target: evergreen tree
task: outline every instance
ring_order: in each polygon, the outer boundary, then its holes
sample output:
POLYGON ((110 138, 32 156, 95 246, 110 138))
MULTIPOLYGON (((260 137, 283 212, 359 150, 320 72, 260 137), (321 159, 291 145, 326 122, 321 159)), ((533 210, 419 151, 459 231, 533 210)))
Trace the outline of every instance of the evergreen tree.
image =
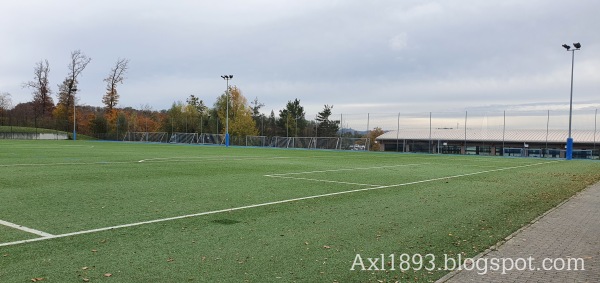
POLYGON ((333 105, 329 106, 330 105, 324 105, 323 111, 319 112, 316 119, 318 123, 317 130, 317 136, 326 137, 332 137, 336 136, 339 129, 340 120, 329 120, 329 118, 332 114, 333 105))
POLYGON ((280 134, 287 136, 297 136, 302 133, 305 128, 307 124, 303 107, 300 104, 300 102, 297 98, 293 101, 288 101, 286 108, 279 111, 279 119, 276 123, 281 131, 280 134))

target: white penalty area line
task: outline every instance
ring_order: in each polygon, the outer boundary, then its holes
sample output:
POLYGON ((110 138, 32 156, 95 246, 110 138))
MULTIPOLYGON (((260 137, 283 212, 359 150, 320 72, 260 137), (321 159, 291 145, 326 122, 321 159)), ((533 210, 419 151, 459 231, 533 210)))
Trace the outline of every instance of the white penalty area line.
POLYGON ((277 178, 289 179, 298 180, 313 181, 318 182, 322 182, 340 184, 355 185, 364 186, 368 186, 375 187, 380 186, 382 185, 366 184, 349 182, 339 181, 330 180, 316 179, 311 178, 293 177, 284 176, 272 175, 266 175, 266 177, 277 178))
POLYGON ((412 166, 427 165, 432 163, 415 163, 413 164, 390 165, 388 166, 366 167, 352 168, 333 169, 327 170, 310 171, 302 172, 282 173, 263 175, 266 177, 278 177, 290 175, 295 175, 308 174, 319 173, 336 172, 345 171, 366 170, 379 169, 392 168, 412 166))
POLYGON ((266 206, 288 203, 305 200, 314 199, 332 196, 389 188, 406 186, 444 180, 470 176, 502 171, 529 167, 542 165, 559 162, 560 161, 550 161, 524 165, 501 168, 449 176, 398 184, 389 185, 365 188, 331 193, 309 196, 290 199, 263 203, 244 206, 211 211, 173 217, 140 222, 107 227, 81 231, 57 235, 52 235, 31 239, 4 243, 0 243, 0 247, 5 246, 10 246, 27 243, 60 238, 106 231, 123 228, 132 227, 143 225, 182 219, 200 216, 216 214, 266 206))
POLYGON ((312 174, 317 173, 324 173, 346 171, 364 170, 379 169, 392 168, 412 166, 426 165, 431 163, 416 163, 414 164, 408 164, 394 165, 371 167, 348 168, 336 169, 325 170, 313 171, 301 172, 283 173, 264 175, 264 177, 289 179, 309 181, 340 184, 355 185, 375 187, 378 187, 382 185, 356 183, 340 181, 329 180, 309 178, 299 177, 292 177, 288 175, 312 174))
POLYGON ((35 234, 39 236, 46 237, 53 237, 54 235, 41 231, 13 223, 7 221, 1 220, 0 221, 0 225, 4 225, 5 226, 23 231, 30 233, 35 234))

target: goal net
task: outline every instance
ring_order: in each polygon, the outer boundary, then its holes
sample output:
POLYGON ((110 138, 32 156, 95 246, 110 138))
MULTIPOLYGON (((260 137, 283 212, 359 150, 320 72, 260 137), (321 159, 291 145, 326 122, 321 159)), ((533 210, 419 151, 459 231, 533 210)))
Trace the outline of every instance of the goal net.
POLYGON ((200 144, 208 144, 223 145, 225 142, 225 135, 223 134, 213 134, 203 133, 198 135, 198 141, 196 141, 200 144))
POLYGON ((198 143, 198 134, 196 133, 181 133, 175 132, 177 133, 172 133, 172 134, 169 140, 169 143, 185 143, 189 144, 198 143))
POLYGON ((123 141, 138 142, 151 142, 166 143, 168 134, 165 132, 127 132, 124 137, 123 141))
POLYGON ((259 145, 263 137, 249 136, 247 139, 247 145, 256 146, 264 146, 284 148, 293 148, 316 149, 343 150, 360 150, 364 151, 368 150, 369 140, 368 138, 358 138, 336 137, 272 137, 270 142, 263 144, 267 145, 259 145))

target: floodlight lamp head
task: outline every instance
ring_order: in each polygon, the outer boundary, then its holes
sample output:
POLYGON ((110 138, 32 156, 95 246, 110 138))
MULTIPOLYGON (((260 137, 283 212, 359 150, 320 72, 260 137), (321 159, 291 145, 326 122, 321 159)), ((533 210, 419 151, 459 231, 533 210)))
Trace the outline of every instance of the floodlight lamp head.
POLYGON ((565 44, 563 44, 562 47, 563 47, 568 51, 569 51, 571 47, 569 45, 565 44))
POLYGON ((573 45, 576 49, 580 49, 581 48, 581 44, 579 42, 577 43, 573 43, 573 45))
POLYGON ((233 75, 229 75, 229 78, 232 79, 233 77, 233 75))

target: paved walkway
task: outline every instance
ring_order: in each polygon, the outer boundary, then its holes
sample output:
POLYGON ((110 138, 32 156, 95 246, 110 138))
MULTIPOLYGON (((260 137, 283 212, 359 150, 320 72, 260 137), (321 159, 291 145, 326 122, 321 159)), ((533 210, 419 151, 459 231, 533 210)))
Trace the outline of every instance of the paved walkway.
MULTIPOLYGON (((496 250, 490 252, 479 259, 479 268, 475 264, 472 271, 463 270, 454 272, 442 278, 438 282, 456 283, 471 282, 600 282, 600 182, 583 191, 543 216, 538 221, 516 233, 496 250), (583 260, 585 270, 567 270, 570 261, 571 269, 575 269, 575 260, 579 258, 583 260), (510 267, 511 259, 515 264, 514 268, 502 274, 502 263, 504 260, 506 270, 510 267), (491 271, 493 261, 498 261, 499 271, 491 271), (545 271, 543 262, 546 257, 554 261, 546 260, 545 266, 554 270, 545 271), (559 269, 564 262, 563 271, 555 270, 553 263, 559 269), (516 267, 520 269, 527 268, 523 271, 518 271, 516 267), (485 259, 488 264, 484 269, 485 259)), ((583 267, 579 260, 579 269, 583 267)))

